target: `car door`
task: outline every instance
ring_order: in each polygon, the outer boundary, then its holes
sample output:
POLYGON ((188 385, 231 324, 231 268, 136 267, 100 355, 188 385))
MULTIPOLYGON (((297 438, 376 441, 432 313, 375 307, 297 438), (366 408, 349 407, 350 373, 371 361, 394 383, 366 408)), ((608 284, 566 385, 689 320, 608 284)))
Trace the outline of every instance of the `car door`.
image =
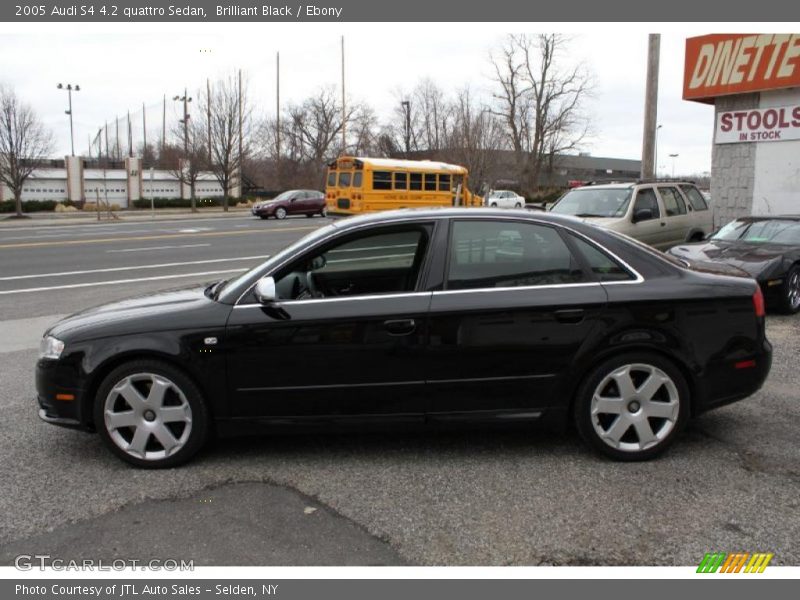
POLYGON ((665 212, 665 219, 666 241, 665 248, 669 248, 686 240, 691 227, 691 220, 687 210, 685 202, 681 194, 675 186, 657 186, 665 212))
POLYGON ((636 190, 628 220, 631 225, 620 231, 642 242, 657 248, 665 247, 670 241, 666 230, 666 225, 658 197, 653 187, 643 187, 636 190), (641 211, 649 211, 650 216, 645 218, 640 217, 645 213, 641 211))
POLYGON ((552 395, 568 373, 574 357, 596 328, 606 302, 606 292, 582 266, 558 227, 548 224, 508 219, 456 219, 451 223, 443 290, 434 292, 431 302, 429 351, 426 359, 430 394, 429 421, 457 418, 492 418, 533 414, 560 401, 552 395))
POLYGON ((294 193, 290 199, 289 204, 288 212, 291 214, 300 214, 304 212, 306 208, 307 196, 306 192, 301 190, 294 193))
POLYGON ((392 415, 399 418, 422 419, 424 412, 424 379, 421 369, 426 338, 426 322, 431 293, 420 291, 419 285, 434 225, 429 223, 377 228, 343 236, 297 258, 274 274, 279 301, 261 306, 251 294, 232 310, 227 333, 229 388, 233 414, 242 417, 268 417, 285 419, 374 417, 392 415))

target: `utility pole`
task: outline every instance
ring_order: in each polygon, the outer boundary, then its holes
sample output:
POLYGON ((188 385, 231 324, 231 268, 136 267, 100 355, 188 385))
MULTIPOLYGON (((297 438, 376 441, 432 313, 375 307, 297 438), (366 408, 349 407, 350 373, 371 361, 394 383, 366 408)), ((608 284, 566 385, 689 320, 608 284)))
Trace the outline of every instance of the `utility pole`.
POLYGON ((279 175, 278 179, 280 179, 281 149, 281 53, 276 51, 275 56, 275 160, 279 175))
POLYGON ((208 168, 211 169, 212 159, 212 143, 211 120, 211 91, 210 80, 211 79, 207 78, 207 133, 208 155, 208 168))
POLYGON ((165 151, 166 139, 166 94, 163 95, 162 114, 162 130, 161 145, 160 162, 163 161, 165 151))
POLYGON ((345 83, 345 65, 344 42, 344 37, 342 34, 341 39, 341 56, 342 102, 342 154, 346 154, 346 106, 345 83))
POLYGON ((115 128, 116 134, 115 147, 116 145, 115 154, 115 159, 118 160, 121 158, 120 144, 119 131, 119 120, 118 116, 115 116, 115 128))
POLYGON ((672 177, 674 180, 675 176, 675 159, 680 155, 677 153, 673 153, 669 154, 669 157, 672 158, 672 177))
POLYGON ((641 178, 645 179, 653 178, 655 170, 654 160, 655 156, 655 141, 657 122, 658 85, 659 69, 660 43, 660 34, 650 34, 648 42, 648 55, 646 84, 644 124, 642 151, 641 178))
POLYGON ((108 125, 106 120, 104 128, 105 141, 106 149, 106 161, 103 162, 108 162, 110 158, 110 153, 108 135, 108 125))
POLYGON ((146 109, 144 101, 142 104, 143 108, 142 120, 143 132, 143 141, 142 162, 142 166, 144 166, 144 159, 147 153, 147 143, 146 120, 146 109))
POLYGON ((238 142, 238 173, 239 197, 241 198, 243 190, 243 116, 242 112, 243 108, 242 72, 239 68, 238 77, 238 127, 239 131, 238 142))
POLYGON ((133 157, 133 150, 132 131, 130 115, 130 110, 127 113, 127 127, 128 149, 128 157, 131 158, 133 157))
POLYGON ((74 147, 74 139, 73 118, 72 101, 71 96, 73 90, 77 92, 81 90, 79 85, 66 84, 65 86, 59 82, 56 89, 63 90, 67 90, 68 94, 69 109, 65 113, 69 116, 71 145, 71 156, 75 156, 74 147))
POLYGON ((400 103, 403 107, 405 114, 405 153, 407 159, 410 153, 410 101, 405 100, 400 103))

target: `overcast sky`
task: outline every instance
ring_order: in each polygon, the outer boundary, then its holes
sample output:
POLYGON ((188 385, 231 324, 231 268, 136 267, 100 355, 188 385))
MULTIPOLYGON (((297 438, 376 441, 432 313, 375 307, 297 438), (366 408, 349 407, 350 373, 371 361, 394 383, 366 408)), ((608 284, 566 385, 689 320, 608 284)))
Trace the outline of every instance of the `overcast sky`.
MULTIPOLYGON (((32 104, 55 137, 59 156, 70 152, 66 93, 56 90, 57 82, 79 84, 82 90, 73 96, 77 153, 85 150, 100 126, 129 110, 140 120, 142 102, 149 106, 148 120, 158 130, 161 116, 155 108, 165 93, 170 98, 188 85, 191 94, 205 83, 206 76, 216 78, 240 67, 249 74, 251 95, 260 114, 275 113, 275 51, 281 51, 281 90, 283 103, 300 100, 322 85, 338 85, 340 76, 340 35, 345 34, 348 96, 371 104, 383 118, 394 108, 397 88, 410 89, 420 78, 429 77, 445 89, 469 86, 488 100, 492 92, 490 53, 507 32, 562 31, 556 27, 442 24, 291 24, 273 24, 117 25, 78 24, 44 27, 0 25, 0 80, 14 87, 20 96, 32 104)), ((595 75, 596 93, 586 106, 593 119, 594 134, 584 149, 596 156, 640 159, 647 42, 646 26, 600 25, 573 35, 567 61, 583 61, 595 75)), ((667 155, 676 152, 675 174, 701 173, 710 169, 713 107, 681 100, 685 32, 662 34, 659 109, 658 122, 662 124, 658 145, 660 171, 671 174, 673 162, 667 155)), ((177 107, 169 100, 168 120, 175 118, 177 107)), ((712 30, 695 25, 691 36, 712 30)))

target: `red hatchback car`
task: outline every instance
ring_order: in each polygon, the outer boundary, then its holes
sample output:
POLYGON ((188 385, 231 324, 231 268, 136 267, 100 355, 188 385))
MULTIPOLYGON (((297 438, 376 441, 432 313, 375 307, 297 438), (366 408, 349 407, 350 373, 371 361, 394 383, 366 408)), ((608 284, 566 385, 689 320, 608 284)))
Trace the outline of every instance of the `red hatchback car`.
POLYGON ((315 215, 326 216, 327 211, 324 193, 314 190, 289 190, 270 200, 257 203, 251 209, 252 214, 261 218, 266 219, 273 216, 277 219, 283 219, 292 214, 304 214, 308 217, 315 215))

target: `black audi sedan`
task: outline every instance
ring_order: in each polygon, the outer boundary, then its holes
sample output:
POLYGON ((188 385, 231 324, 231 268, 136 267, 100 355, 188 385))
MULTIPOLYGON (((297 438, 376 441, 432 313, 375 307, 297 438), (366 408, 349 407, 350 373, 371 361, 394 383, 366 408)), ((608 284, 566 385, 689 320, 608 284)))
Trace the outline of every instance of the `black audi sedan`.
POLYGON ((757 280, 764 294, 767 307, 788 314, 800 313, 800 216, 794 215, 777 216, 755 216, 740 218, 732 221, 723 227, 707 241, 694 244, 683 244, 672 248, 668 251, 675 256, 695 264, 710 263, 732 267, 757 280))
POLYGON ((371 426, 426 426, 541 423, 562 430, 572 422, 590 446, 618 460, 646 460, 667 449, 691 416, 751 395, 762 386, 771 366, 771 346, 765 335, 763 293, 753 280, 693 271, 677 260, 624 237, 565 216, 498 209, 430 209, 387 212, 341 220, 317 230, 241 276, 202 287, 178 289, 105 305, 65 318, 45 332, 35 376, 42 420, 97 433, 120 458, 142 467, 172 467, 192 457, 211 436, 262 431, 359 429, 371 426))

